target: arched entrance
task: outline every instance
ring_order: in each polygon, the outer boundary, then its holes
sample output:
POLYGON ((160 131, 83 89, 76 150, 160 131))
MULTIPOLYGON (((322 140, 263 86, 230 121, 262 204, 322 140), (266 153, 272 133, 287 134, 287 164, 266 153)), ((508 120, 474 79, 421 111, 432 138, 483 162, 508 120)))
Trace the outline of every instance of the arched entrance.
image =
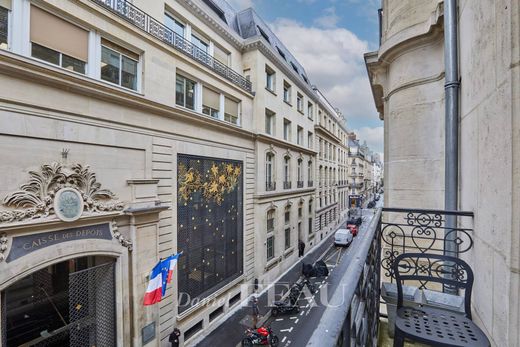
POLYGON ((115 283, 115 258, 104 256, 86 256, 72 259, 50 265, 23 278, 1 292, 2 306, 2 345, 10 347, 25 346, 116 346, 115 283))

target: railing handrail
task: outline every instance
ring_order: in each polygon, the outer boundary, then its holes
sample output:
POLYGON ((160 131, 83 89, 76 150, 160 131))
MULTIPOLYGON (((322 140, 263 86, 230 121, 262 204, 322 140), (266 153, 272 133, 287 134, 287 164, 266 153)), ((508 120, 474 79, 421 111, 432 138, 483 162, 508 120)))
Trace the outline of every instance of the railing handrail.
POLYGON ((382 212, 387 212, 410 213, 432 213, 446 215, 452 215, 463 216, 474 217, 474 213, 471 211, 446 210, 430 209, 420 209, 414 208, 416 209, 408 208, 394 208, 384 207, 382 212))
POLYGON ((347 287, 337 288, 329 302, 336 303, 347 301, 348 305, 340 305, 327 307, 321 318, 319 323, 313 334, 307 344, 307 346, 336 346, 339 338, 343 329, 344 322, 351 308, 350 305, 354 296, 365 267, 365 262, 373 242, 374 238, 379 237, 379 226, 383 209, 379 208, 371 221, 367 231, 364 235, 360 245, 357 245, 355 254, 347 269, 344 273, 339 283, 344 283, 347 287))
POLYGON ((248 92, 252 94, 252 83, 240 74, 226 65, 215 59, 210 55, 181 36, 174 31, 139 8, 125 0, 90 0, 122 18, 136 27, 166 44, 199 62, 212 70, 219 75, 248 92))

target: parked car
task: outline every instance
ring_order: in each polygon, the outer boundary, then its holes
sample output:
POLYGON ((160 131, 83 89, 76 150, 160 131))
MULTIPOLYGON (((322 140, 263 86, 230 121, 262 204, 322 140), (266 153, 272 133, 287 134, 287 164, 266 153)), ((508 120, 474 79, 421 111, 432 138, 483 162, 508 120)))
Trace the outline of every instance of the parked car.
POLYGON ((356 237, 358 233, 358 229, 356 225, 354 224, 348 224, 347 227, 351 232, 354 238, 355 237, 356 237))
POLYGON ((361 210, 359 209, 351 209, 349 212, 349 217, 347 221, 347 225, 349 224, 353 224, 357 226, 361 225, 363 221, 362 219, 361 210))
POLYGON ((338 229, 335 234, 334 239, 334 244, 337 246, 348 246, 352 243, 353 237, 352 232, 348 229, 338 229))
POLYGON ((370 209, 375 207, 375 203, 376 202, 372 201, 367 204, 367 208, 368 208, 370 209))

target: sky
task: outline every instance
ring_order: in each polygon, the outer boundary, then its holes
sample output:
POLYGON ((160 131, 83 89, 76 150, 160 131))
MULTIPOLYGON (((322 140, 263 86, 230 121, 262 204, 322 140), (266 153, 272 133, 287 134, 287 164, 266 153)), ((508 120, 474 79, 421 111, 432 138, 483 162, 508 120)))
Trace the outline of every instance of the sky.
POLYGON ((366 140, 370 148, 376 152, 383 153, 383 122, 379 119, 374 104, 363 58, 364 53, 378 49, 378 10, 381 0, 226 0, 237 10, 252 7, 269 24, 274 32, 302 65, 306 71, 311 83, 316 85, 325 95, 330 102, 346 116, 348 129, 355 131, 361 141, 366 140))

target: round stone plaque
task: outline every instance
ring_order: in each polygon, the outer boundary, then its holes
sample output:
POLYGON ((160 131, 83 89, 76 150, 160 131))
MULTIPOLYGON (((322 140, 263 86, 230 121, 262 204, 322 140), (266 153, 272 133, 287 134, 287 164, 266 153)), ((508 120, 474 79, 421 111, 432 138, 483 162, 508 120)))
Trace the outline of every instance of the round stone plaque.
POLYGON ((60 220, 68 222, 74 221, 78 219, 82 215, 84 206, 83 201, 82 194, 75 189, 71 188, 64 188, 59 190, 56 194, 54 201, 54 207, 55 213, 60 220))

